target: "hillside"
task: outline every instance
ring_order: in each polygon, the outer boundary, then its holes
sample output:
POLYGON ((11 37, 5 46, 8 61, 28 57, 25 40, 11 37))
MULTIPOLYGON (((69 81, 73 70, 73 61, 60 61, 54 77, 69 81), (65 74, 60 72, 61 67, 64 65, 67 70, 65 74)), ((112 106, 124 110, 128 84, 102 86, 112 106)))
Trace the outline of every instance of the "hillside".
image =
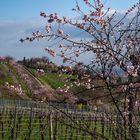
MULTIPOLYGON (((28 64, 24 65, 23 63, 18 63, 14 61, 6 61, 6 60, 0 63, 0 98, 32 100, 51 101, 64 102, 68 102, 72 103, 77 102, 81 102, 85 104, 89 103, 89 102, 94 105, 99 105, 112 102, 111 99, 109 92, 103 88, 104 82, 96 78, 95 79, 93 83, 93 85, 97 87, 92 89, 85 88, 84 84, 79 86, 77 83, 77 76, 74 74, 70 75, 72 74, 69 73, 70 69, 69 67, 64 67, 63 70, 65 70, 60 72, 60 68, 58 67, 54 64, 47 61, 42 62, 42 59, 37 58, 39 59, 32 59, 31 63, 28 59, 28 64)), ((114 92, 113 95, 116 99, 121 101, 123 94, 118 91, 120 90, 116 90, 119 92, 114 92)), ((73 69, 73 71, 76 70, 77 69, 73 69)))
POLYGON ((51 95, 52 89, 45 86, 36 78, 28 71, 25 68, 13 61, 2 61, 4 62, 0 62, 0 98, 16 99, 33 100, 41 100, 44 98, 51 98, 51 95), (47 93, 48 95, 48 96, 46 95, 47 93))

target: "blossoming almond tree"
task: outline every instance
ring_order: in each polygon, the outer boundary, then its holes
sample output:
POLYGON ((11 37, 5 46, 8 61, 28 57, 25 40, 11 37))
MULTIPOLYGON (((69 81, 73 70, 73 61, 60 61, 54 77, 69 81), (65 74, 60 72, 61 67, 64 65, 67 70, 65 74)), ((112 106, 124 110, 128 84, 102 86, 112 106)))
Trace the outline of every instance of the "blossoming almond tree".
MULTIPOLYGON (((112 102, 115 106, 115 110, 122 120, 125 128, 129 125, 130 138, 134 138, 135 131, 137 130, 136 121, 137 116, 135 112, 136 110, 135 103, 139 103, 139 94, 138 96, 140 85, 139 81, 140 69, 140 57, 139 53, 140 49, 140 26, 139 28, 140 20, 140 1, 130 7, 123 15, 124 16, 119 16, 119 13, 116 11, 112 11, 109 7, 108 9, 104 8, 104 3, 100 0, 96 0, 92 3, 88 0, 84 0, 86 6, 89 10, 89 12, 84 12, 76 1, 76 7, 72 9, 75 12, 80 16, 76 19, 70 19, 66 17, 60 17, 57 13, 49 14, 44 12, 40 12, 40 16, 41 16, 47 20, 47 24, 45 28, 45 32, 35 31, 32 36, 25 39, 21 39, 20 41, 23 42, 26 40, 33 41, 37 39, 38 40, 45 38, 49 41, 53 40, 55 42, 50 46, 44 49, 51 55, 55 57, 56 55, 61 57, 64 63, 68 62, 72 65, 76 65, 78 69, 77 78, 71 85, 85 86, 86 90, 91 90, 96 91, 101 90, 102 94, 99 98, 105 97, 106 96, 111 98, 112 102), (86 35, 86 37, 78 36, 75 38, 71 35, 65 32, 63 28, 69 26, 78 32, 81 31, 81 34, 86 35), (90 61, 87 62, 81 61, 81 57, 85 56, 87 59, 89 55, 91 56, 90 61), (117 98, 119 96, 122 98, 117 98)), ((67 79, 68 83, 71 79, 70 77, 67 79)), ((72 75, 73 71, 69 74, 72 75)), ((93 98, 94 100, 94 93, 93 98)))

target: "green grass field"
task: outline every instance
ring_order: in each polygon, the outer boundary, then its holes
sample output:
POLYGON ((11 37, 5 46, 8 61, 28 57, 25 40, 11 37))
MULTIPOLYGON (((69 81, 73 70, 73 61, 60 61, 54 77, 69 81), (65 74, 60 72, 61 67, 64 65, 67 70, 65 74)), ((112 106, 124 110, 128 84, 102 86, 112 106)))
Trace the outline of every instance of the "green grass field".
MULTIPOLYGON (((60 75, 57 73, 53 73, 46 71, 45 72, 45 73, 41 75, 37 75, 36 69, 30 68, 28 68, 29 71, 41 81, 41 83, 45 85, 46 84, 50 85, 53 89, 57 89, 59 86, 60 88, 64 87, 65 83, 64 79, 70 75, 66 74, 62 74, 60 75)), ((72 79, 74 79, 77 77, 73 76, 72 75, 72 79)))

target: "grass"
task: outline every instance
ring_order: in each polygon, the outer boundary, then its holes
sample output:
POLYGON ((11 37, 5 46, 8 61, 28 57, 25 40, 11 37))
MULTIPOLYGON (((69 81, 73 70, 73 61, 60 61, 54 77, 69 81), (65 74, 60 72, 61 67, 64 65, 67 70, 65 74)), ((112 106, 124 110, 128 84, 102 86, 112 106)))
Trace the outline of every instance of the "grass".
POLYGON ((46 73, 43 75, 38 77, 38 79, 44 83, 46 83, 50 85, 53 89, 57 89, 59 86, 60 88, 64 87, 64 83, 65 84, 63 80, 66 76, 67 77, 68 76, 63 74, 60 78, 58 74, 54 73, 46 73))
POLYGON ((0 85, 4 85, 6 81, 7 82, 13 84, 14 82, 12 78, 8 72, 6 70, 4 66, 0 63, 0 70, 3 75, 3 76, 0 77, 0 85))
MULTIPOLYGON (((45 73, 41 75, 37 75, 36 70, 32 68, 28 68, 28 69, 34 76, 38 78, 43 85, 47 85, 46 84, 50 85, 53 89, 57 89, 59 86, 60 88, 64 87, 65 84, 64 79, 70 75, 66 74, 61 74, 60 77, 58 73, 53 73, 46 71, 45 72, 45 73)), ((75 76, 72 76, 72 79, 75 79, 75 76)))
POLYGON ((18 82, 21 86, 23 91, 25 91, 23 92, 27 94, 26 95, 30 97, 31 95, 31 93, 29 89, 22 79, 21 79, 20 75, 18 75, 15 69, 9 64, 8 66, 16 78, 18 82))
POLYGON ((8 72, 2 63, 0 63, 0 74, 1 72, 0 79, 0 98, 7 99, 16 99, 14 98, 19 99, 21 98, 15 93, 10 91, 5 85, 6 81, 7 82, 10 84, 14 84, 14 81, 9 73, 9 70, 8 72))

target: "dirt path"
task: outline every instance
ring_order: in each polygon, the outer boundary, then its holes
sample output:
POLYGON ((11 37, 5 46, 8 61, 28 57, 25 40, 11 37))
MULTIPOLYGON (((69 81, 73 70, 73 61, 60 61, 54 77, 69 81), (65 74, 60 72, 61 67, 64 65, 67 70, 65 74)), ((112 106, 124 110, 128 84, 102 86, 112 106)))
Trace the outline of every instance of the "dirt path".
POLYGON ((53 92, 55 90, 51 88, 47 83, 43 83, 39 80, 37 79, 39 78, 36 78, 24 65, 23 68, 33 79, 34 77, 34 81, 35 79, 37 83, 38 82, 39 85, 44 88, 45 87, 48 91, 53 92))
POLYGON ((37 77, 36 77, 24 66, 22 66, 22 68, 26 73, 26 75, 27 73, 29 78, 31 81, 35 81, 34 82, 40 91, 42 91, 40 90, 45 91, 44 93, 43 91, 43 95, 41 92, 38 94, 42 94, 42 96, 44 96, 45 98, 45 96, 51 99, 53 99, 55 97, 54 93, 54 89, 53 89, 47 84, 46 83, 44 84, 37 79, 37 77))

